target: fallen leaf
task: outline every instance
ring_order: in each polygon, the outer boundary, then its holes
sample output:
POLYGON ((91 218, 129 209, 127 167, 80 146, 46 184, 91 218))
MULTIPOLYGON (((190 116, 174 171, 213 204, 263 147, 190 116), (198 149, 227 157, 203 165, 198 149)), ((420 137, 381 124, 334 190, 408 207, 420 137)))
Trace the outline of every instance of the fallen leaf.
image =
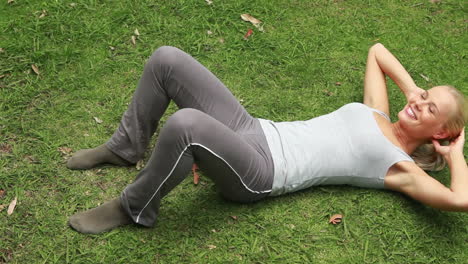
POLYGON ((113 51, 115 50, 115 47, 111 46, 109 46, 110 50, 113 51))
POLYGON ((330 218, 329 223, 336 224, 340 223, 342 220, 343 216, 340 214, 336 214, 334 215, 330 218))
POLYGON ((238 220, 238 217, 234 215, 233 215, 229 217, 233 218, 231 219, 238 220))
POLYGON ((7 3, 10 4, 14 2, 14 0, 8 0, 7 3))
POLYGON ((4 210, 3 209, 7 207, 7 204, 0 204, 0 212, 4 210))
POLYGON ((214 33, 212 31, 208 30, 207 33, 208 35, 212 35, 214 33))
POLYGON ((1 189, 0 190, 0 199, 4 197, 5 193, 5 190, 1 189))
POLYGON ((139 160, 136 165, 136 168, 138 171, 145 167, 145 165, 144 160, 139 160))
POLYGON ((133 35, 132 34, 131 41, 133 45, 136 45, 136 37, 133 35))
POLYGON ((0 53, 4 52, 4 49, 2 48, 0 48, 0 53))
POLYGON ((342 83, 340 82, 336 82, 335 85, 340 86, 341 86, 342 83))
POLYGON ((256 24, 260 24, 261 22, 261 21, 255 18, 249 14, 241 14, 241 19, 247 22, 250 22, 255 25, 256 24))
POLYGON ((208 5, 210 5, 214 2, 210 0, 205 0, 208 5))
POLYGON ((218 248, 214 245, 208 245, 208 247, 210 250, 218 248))
POLYGON ((4 74, 0 75, 0 79, 4 78, 4 77, 7 75, 4 74))
POLYGON ((199 169, 197 165, 194 163, 192 167, 192 171, 194 179, 194 183, 196 186, 199 182, 200 177, 198 173, 196 171, 199 169))
POLYGON ((216 233, 218 231, 215 229, 210 230, 214 233, 216 233))
POLYGON ((247 40, 253 33, 253 30, 251 29, 249 29, 246 34, 245 34, 243 38, 245 39, 243 40, 247 40))
POLYGON ((93 117, 96 123, 100 124, 103 123, 103 120, 102 120, 97 117, 93 117))
POLYGON ((17 202, 17 197, 15 197, 11 202, 8 207, 7 214, 10 215, 12 214, 16 206, 17 202))
POLYGON ((40 73, 38 67, 36 65, 32 64, 31 67, 33 69, 34 73, 36 73, 38 76, 40 73))
POLYGON ((69 5, 72 7, 74 7, 78 4, 74 3, 71 3, 69 5))
POLYGON ((42 12, 40 16, 38 17, 41 18, 42 18, 46 16, 47 12, 46 10, 42 10, 42 12))
POLYGON ((426 81, 429 82, 430 80, 428 77, 422 74, 418 74, 426 81))
POLYGON ((325 95, 329 96, 333 96, 334 94, 334 93, 330 91, 325 89, 325 90, 322 91, 326 94, 325 95))
POLYGON ((220 38, 219 41, 219 42, 223 44, 224 42, 225 44, 225 39, 224 38, 220 38))
POLYGON ((58 150, 63 155, 67 156, 68 155, 72 152, 72 149, 68 147, 59 147, 58 150))
POLYGON ((139 29, 135 29, 134 31, 134 35, 139 36, 140 36, 140 34, 138 30, 139 29))

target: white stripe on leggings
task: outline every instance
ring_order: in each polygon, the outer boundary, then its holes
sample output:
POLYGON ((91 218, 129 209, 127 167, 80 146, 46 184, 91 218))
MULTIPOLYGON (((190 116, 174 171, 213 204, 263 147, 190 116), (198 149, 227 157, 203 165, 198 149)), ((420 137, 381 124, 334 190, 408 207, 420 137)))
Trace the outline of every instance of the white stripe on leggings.
POLYGON ((229 166, 229 167, 238 177, 244 187, 249 191, 253 193, 266 193, 271 192, 271 190, 261 191, 256 191, 252 190, 243 182, 241 177, 240 176, 228 162, 211 150, 201 144, 197 143, 189 143, 184 149, 179 156, 175 164, 171 170, 168 175, 163 181, 140 212, 137 217, 136 222, 137 224, 139 221, 139 219, 142 213, 146 208, 152 200, 161 187, 171 175, 172 173, 175 169, 179 161, 184 153, 190 146, 194 145, 202 147, 208 151, 212 153, 212 154, 220 159, 229 166))

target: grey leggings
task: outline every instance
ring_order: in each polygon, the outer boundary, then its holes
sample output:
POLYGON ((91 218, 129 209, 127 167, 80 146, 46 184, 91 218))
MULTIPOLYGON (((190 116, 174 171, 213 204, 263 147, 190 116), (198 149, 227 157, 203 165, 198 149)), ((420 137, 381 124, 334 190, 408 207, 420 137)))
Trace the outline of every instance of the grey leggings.
POLYGON ((135 181, 126 187, 121 196, 121 202, 124 209, 136 223, 146 226, 153 226, 157 218, 161 199, 166 195, 186 177, 190 171, 193 163, 197 164, 206 176, 212 179, 223 196, 230 200, 241 202, 250 202, 259 200, 269 195, 273 181, 273 162, 265 136, 258 120, 249 115, 227 88, 208 70, 193 58, 179 49, 165 46, 156 50, 147 63, 131 103, 123 116, 119 127, 106 145, 112 152, 133 163, 141 159, 161 117, 172 99, 180 109, 170 117, 162 128, 151 156, 146 166, 137 176, 135 181))

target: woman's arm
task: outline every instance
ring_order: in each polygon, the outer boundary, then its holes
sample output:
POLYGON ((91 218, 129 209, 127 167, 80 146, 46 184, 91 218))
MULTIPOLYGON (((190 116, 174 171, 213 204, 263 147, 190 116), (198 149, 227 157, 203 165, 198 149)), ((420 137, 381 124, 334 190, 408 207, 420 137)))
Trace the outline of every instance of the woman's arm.
POLYGON ((451 175, 451 185, 449 189, 427 174, 421 169, 415 165, 408 173, 401 174, 394 178, 389 180, 389 188, 400 191, 419 201, 432 207, 448 211, 463 211, 468 212, 468 168, 463 154, 464 134, 463 130, 459 137, 448 146, 441 146, 438 142, 434 143, 436 150, 444 156, 449 164, 451 175))
POLYGON ((368 54, 364 84, 364 104, 382 111, 389 114, 389 107, 385 75, 389 76, 397 85, 405 95, 407 98, 414 92, 420 90, 416 85, 411 77, 401 64, 382 44, 378 43, 371 47, 368 54))

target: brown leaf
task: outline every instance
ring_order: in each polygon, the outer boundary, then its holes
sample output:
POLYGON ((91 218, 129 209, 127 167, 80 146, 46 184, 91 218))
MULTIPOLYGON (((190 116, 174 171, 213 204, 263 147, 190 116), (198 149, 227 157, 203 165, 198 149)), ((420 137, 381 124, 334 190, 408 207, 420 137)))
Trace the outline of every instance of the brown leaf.
POLYGON ((261 21, 255 18, 249 14, 241 14, 241 19, 247 22, 250 22, 255 25, 256 24, 260 24, 261 22, 261 21))
POLYGON ((325 95, 329 96, 333 96, 334 94, 334 93, 330 91, 325 89, 325 90, 322 91, 326 94, 325 95))
POLYGON ((103 123, 103 120, 102 120, 97 117, 93 117, 96 123, 100 124, 103 123))
POLYGON ((72 152, 72 149, 68 147, 59 147, 58 150, 62 155, 67 156, 72 152))
POLYGON ((337 86, 341 86, 343 84, 340 82, 336 82, 335 85, 337 86))
POLYGON ((40 73, 38 67, 36 65, 32 64, 31 67, 33 69, 34 73, 36 73, 38 76, 40 73))
POLYGON ((17 202, 17 197, 15 197, 14 200, 12 200, 8 207, 7 214, 10 215, 12 214, 16 206, 17 202))
POLYGON ((136 37, 133 35, 132 34, 131 41, 133 45, 136 45, 136 37))
POLYGON ((234 215, 233 215, 229 217, 233 218, 231 219, 238 220, 238 217, 234 215))
POLYGON ((0 190, 0 199, 4 197, 5 195, 5 190, 1 189, 0 190))
POLYGON ((342 220, 343 216, 340 214, 336 214, 334 215, 330 218, 329 223, 336 224, 340 223, 342 220))
POLYGON ((139 29, 135 29, 134 31, 134 35, 139 36, 140 36, 140 34, 138 30, 139 29))
POLYGON ((218 248, 214 245, 209 245, 207 246, 210 250, 218 248))
POLYGON ((244 36, 243 39, 246 40, 253 34, 253 30, 251 29, 250 28, 244 36))
POLYGON ((12 152, 12 146, 6 143, 0 143, 0 153, 6 153, 8 154, 12 152))

